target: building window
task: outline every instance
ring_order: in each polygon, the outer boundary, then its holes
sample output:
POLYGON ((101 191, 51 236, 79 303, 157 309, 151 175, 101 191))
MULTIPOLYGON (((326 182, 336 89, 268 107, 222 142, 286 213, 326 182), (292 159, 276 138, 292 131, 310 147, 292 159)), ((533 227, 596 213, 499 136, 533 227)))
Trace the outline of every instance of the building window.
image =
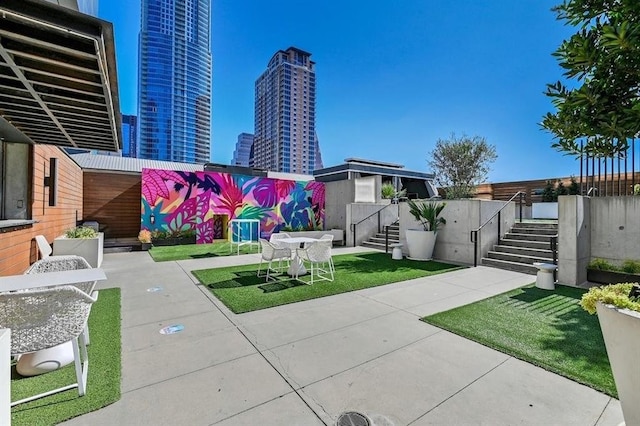
POLYGON ((31 145, 23 143, 10 143, 0 140, 0 220, 21 219, 27 220, 31 218, 29 192, 29 179, 32 168, 29 158, 31 145), (5 178, 8 176, 12 178, 5 178))

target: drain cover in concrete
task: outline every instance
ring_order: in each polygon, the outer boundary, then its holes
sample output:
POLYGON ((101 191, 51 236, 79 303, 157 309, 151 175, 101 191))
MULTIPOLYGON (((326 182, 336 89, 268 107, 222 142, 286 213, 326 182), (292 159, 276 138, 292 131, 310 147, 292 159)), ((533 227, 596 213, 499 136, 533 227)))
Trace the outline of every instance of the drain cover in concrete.
POLYGON ((340 415, 337 420, 336 426, 370 426, 370 423, 367 417, 360 413, 354 412, 345 412, 340 415))

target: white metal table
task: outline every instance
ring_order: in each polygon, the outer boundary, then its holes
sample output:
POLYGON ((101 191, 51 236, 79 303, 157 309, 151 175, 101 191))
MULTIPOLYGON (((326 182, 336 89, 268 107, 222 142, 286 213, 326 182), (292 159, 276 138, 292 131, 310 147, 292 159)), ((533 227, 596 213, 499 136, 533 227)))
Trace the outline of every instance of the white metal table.
POLYGON ((310 243, 317 242, 318 239, 307 237, 291 237, 287 238, 278 239, 278 243, 284 243, 288 245, 292 250, 292 258, 288 269, 287 274, 291 276, 297 276, 306 274, 307 272, 302 261, 295 253, 295 249, 300 247, 301 244, 306 243, 310 243))
POLYGON ((83 269, 49 272, 38 274, 28 274, 0 277, 0 291, 12 291, 29 289, 41 287, 47 287, 63 285, 68 285, 90 281, 101 281, 107 279, 104 270, 100 268, 91 268, 87 269, 83 269))

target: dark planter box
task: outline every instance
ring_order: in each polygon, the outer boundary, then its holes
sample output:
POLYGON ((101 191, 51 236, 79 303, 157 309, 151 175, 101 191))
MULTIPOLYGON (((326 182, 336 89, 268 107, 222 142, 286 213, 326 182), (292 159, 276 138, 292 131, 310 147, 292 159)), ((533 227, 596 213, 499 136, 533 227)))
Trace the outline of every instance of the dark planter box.
POLYGON ((153 246, 164 246, 181 245, 196 244, 196 239, 195 235, 190 237, 169 238, 159 239, 152 239, 153 246))
POLYGON ((640 282, 640 275, 626 273, 624 272, 608 271, 592 269, 587 269, 587 280, 591 282, 603 284, 612 284, 632 282, 640 282))

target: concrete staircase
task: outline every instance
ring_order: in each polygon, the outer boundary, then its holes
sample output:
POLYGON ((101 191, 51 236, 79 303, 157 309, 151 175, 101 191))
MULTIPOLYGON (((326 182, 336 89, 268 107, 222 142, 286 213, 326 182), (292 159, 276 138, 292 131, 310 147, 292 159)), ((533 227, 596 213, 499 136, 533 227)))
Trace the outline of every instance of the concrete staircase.
POLYGON ((546 221, 542 223, 530 222, 516 223, 510 231, 505 234, 504 238, 499 241, 499 244, 495 245, 494 250, 488 252, 487 257, 483 257, 481 263, 484 265, 531 274, 537 274, 537 268, 532 265, 536 262, 553 263, 553 254, 550 247, 550 241, 552 236, 557 235, 558 231, 558 227, 557 223, 550 223, 546 221))
MULTIPOLYGON (((367 240, 362 242, 361 245, 365 247, 368 247, 385 251, 385 234, 383 228, 383 232, 377 233, 371 237, 367 240)), ((389 226, 389 244, 399 243, 399 224, 396 222, 389 226)))

